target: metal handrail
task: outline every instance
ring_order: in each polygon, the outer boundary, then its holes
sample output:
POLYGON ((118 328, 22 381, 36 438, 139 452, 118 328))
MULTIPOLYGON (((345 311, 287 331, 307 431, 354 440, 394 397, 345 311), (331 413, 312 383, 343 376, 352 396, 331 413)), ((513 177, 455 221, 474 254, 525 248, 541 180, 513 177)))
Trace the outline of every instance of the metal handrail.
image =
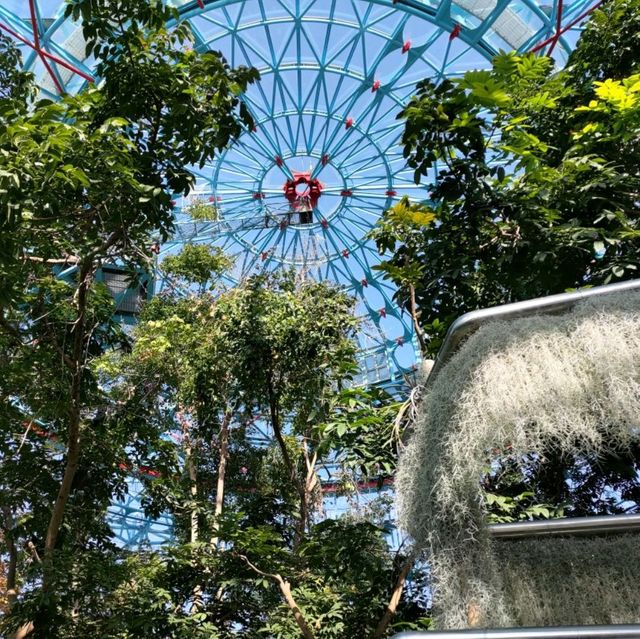
POLYGON ((456 319, 450 327, 436 358, 427 380, 427 385, 433 382, 437 374, 455 352, 463 340, 487 322, 495 320, 508 320, 532 315, 562 313, 568 311, 580 301, 593 297, 607 295, 623 291, 640 290, 640 280, 632 280, 624 282, 579 290, 575 292, 558 294, 469 312, 456 319))
POLYGON ((521 628, 483 629, 440 631, 404 632, 396 635, 391 639, 528 639, 640 639, 640 624, 619 624, 602 626, 596 625, 546 627, 542 628, 521 628))
POLYGON ((636 531, 640 531, 640 514, 631 514, 629 515, 617 515, 595 516, 526 521, 498 524, 492 524, 487 527, 490 536, 495 539, 511 539, 546 536, 581 535, 591 535, 616 534, 636 531))

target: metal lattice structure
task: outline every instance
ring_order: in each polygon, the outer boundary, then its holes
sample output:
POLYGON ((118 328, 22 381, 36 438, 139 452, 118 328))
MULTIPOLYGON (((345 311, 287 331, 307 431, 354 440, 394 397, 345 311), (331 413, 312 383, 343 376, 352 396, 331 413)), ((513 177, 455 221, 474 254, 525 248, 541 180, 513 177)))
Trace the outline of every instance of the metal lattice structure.
MULTIPOLYGON (((412 94, 416 83, 427 76, 435 81, 486 66, 498 50, 539 51, 564 64, 585 19, 602 0, 344 0, 172 0, 192 26, 198 49, 220 50, 232 66, 245 65, 258 67, 262 78, 242 97, 257 123, 254 131, 245 133, 210 164, 196 170, 197 186, 189 201, 176 201, 177 234, 160 249, 159 262, 187 242, 212 244, 223 248, 236 262, 230 279, 237 281, 253 273, 291 266, 306 276, 335 281, 357 296, 359 313, 365 320, 360 340, 363 381, 380 382, 399 379, 414 366, 417 358, 411 321, 393 302, 394 289, 374 268, 380 258, 368 234, 382 212, 405 194, 420 201, 429 197, 425 189, 414 184, 412 171, 406 168, 399 142, 403 124, 395 117, 412 94), (216 220, 195 222, 187 213, 195 198, 216 208, 216 220)), ((25 67, 34 73, 44 95, 52 96, 79 91, 94 78, 94 59, 86 56, 81 26, 63 17, 64 0, 3 0, 0 6, 0 30, 11 35, 21 45, 25 67)), ((122 521, 121 542, 128 545, 153 538, 148 521, 134 522, 139 505, 133 502, 116 507, 115 517, 122 521)), ((164 286, 160 268, 156 290, 164 286)))

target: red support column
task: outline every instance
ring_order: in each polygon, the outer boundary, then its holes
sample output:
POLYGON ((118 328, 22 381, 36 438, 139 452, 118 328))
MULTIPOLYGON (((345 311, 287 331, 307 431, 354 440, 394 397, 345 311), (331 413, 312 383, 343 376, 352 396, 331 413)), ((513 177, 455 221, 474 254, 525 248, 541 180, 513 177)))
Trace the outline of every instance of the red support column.
POLYGON ((0 29, 6 32, 20 42, 25 45, 35 50, 38 54, 75 73, 92 84, 94 82, 94 78, 60 58, 52 54, 45 50, 40 50, 31 42, 3 23, 0 23, 0 29))
POLYGON ((43 56, 40 44, 38 24, 37 21, 35 9, 35 0, 29 0, 30 15, 34 40, 35 48, 41 60, 57 89, 59 94, 65 93, 64 86, 63 88, 49 63, 47 59, 43 56))

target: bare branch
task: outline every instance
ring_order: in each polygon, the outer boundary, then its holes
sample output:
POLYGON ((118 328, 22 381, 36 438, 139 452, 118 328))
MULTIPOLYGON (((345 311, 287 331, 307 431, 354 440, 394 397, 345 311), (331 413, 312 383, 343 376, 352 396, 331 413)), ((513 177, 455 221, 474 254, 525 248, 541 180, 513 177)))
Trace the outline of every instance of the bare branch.
POLYGON ((40 263, 50 265, 80 264, 80 258, 73 256, 67 256, 63 258, 43 258, 35 256, 29 255, 25 255, 22 260, 26 261, 40 263))
POLYGON ((418 554, 418 551, 414 550, 407 558, 400 571, 396 580, 391 596, 390 600, 384 613, 371 637, 374 639, 381 639, 385 634, 389 624, 396 612, 404 591, 404 587, 407 576, 413 565, 418 554))
POLYGON ((261 570, 256 566, 244 555, 236 555, 247 564, 253 571, 262 576, 271 579, 277 583, 284 598, 294 617, 297 624, 305 639, 315 639, 315 636, 303 615, 293 596, 289 582, 285 580, 282 576, 276 573, 268 573, 261 570))

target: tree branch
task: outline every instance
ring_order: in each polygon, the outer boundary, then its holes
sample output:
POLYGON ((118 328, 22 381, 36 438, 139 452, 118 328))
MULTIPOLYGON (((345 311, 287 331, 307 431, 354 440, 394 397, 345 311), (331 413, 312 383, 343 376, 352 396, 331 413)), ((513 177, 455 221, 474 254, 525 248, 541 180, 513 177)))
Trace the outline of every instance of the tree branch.
POLYGON ((190 543, 193 544, 197 543, 199 535, 198 516, 194 504, 198 496, 198 481, 197 470, 194 458, 194 452, 189 429, 189 423, 187 419, 183 417, 182 421, 183 433, 183 440, 185 447, 185 464, 189 479, 189 489, 192 501, 190 517, 190 543))
POLYGON ((291 591, 290 583, 277 573, 268 573, 263 571, 258 568, 244 555, 236 555, 242 560, 255 572, 260 575, 276 582, 288 606, 292 612, 296 622, 305 639, 315 639, 315 636, 310 627, 307 623, 300 609, 295 600, 291 591))
POLYGON ((80 258, 73 256, 67 256, 64 258, 43 258, 35 256, 30 255, 26 255, 22 257, 24 261, 27 261, 51 265, 77 264, 80 263, 80 258))
POLYGON ((223 511, 225 486, 226 466, 228 454, 229 426, 236 406, 233 407, 227 407, 221 424, 220 431, 219 451, 220 459, 218 470, 217 484, 216 489, 216 500, 214 513, 215 519, 215 534, 210 543, 217 548, 219 540, 217 533, 218 529, 218 520, 223 511))
POLYGON ((415 332, 417 337, 422 355, 426 357, 427 349, 424 334, 418 320, 418 313, 416 301, 415 286, 411 283, 409 284, 410 302, 410 310, 415 332))
POLYGON ((390 600, 384 613, 371 637, 374 639, 381 639, 385 634, 389 624, 396 612, 402 596, 406 579, 408 574, 416 559, 418 553, 415 549, 408 557, 403 565, 394 585, 390 600))
POLYGON ((18 553, 12 531, 15 524, 13 515, 8 505, 2 508, 3 517, 6 525, 3 529, 3 535, 9 557, 7 568, 6 581, 6 598, 8 611, 10 612, 17 598, 16 578, 17 574, 18 553))
POLYGON ((33 632, 35 628, 33 622, 28 622, 22 626, 12 635, 11 635, 10 639, 23 639, 28 636, 33 632))
POLYGON ((268 386, 268 390, 271 422, 274 433, 286 466, 290 473, 291 478, 297 485, 297 470, 292 461, 281 431, 280 419, 278 410, 277 401, 271 380, 269 378, 268 386))

